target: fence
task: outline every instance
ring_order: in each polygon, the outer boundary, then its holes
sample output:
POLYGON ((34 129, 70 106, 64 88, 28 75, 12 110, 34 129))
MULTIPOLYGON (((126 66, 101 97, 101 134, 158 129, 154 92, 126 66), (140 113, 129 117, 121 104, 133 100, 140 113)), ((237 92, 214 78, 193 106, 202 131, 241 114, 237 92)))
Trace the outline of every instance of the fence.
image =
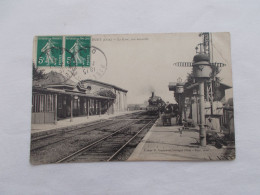
POLYGON ((54 95, 52 94, 34 94, 32 98, 32 123, 34 124, 53 123, 54 123, 55 115, 54 106, 55 108, 54 99, 54 95))
POLYGON ((224 107, 223 110, 223 114, 220 119, 220 123, 221 127, 227 130, 229 135, 233 138, 234 138, 234 112, 233 107, 224 107))

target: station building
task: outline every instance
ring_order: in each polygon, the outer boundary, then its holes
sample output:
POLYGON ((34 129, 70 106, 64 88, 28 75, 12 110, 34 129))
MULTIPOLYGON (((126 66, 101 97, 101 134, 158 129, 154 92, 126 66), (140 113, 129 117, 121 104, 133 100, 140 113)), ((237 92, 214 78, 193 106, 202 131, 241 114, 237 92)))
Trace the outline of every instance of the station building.
POLYGON ((127 90, 121 88, 107 83, 88 79, 78 82, 74 82, 59 73, 52 71, 46 75, 44 79, 33 81, 32 94, 32 123, 36 124, 55 123, 59 120, 70 118, 72 122, 73 117, 98 115, 107 114, 113 114, 119 112, 127 111, 127 90))

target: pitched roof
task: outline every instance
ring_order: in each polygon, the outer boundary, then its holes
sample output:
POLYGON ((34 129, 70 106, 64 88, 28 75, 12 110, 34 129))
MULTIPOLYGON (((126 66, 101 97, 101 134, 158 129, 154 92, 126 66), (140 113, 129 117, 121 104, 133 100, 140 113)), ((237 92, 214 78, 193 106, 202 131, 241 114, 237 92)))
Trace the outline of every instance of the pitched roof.
POLYGON ((83 80, 77 83, 66 77, 60 73, 52 71, 45 75, 45 78, 38 80, 33 80, 33 87, 53 88, 63 88, 76 89, 80 91, 84 91, 84 93, 87 89, 83 87, 82 83, 86 82, 90 82, 94 84, 99 84, 97 83, 104 85, 111 87, 112 87, 117 90, 124 91, 122 92, 127 92, 127 90, 117 87, 117 86, 102 82, 94 80, 89 79, 85 80, 83 80))
POLYGON ((107 99, 112 100, 116 98, 106 97, 102 96, 93 94, 91 93, 85 93, 78 91, 72 91, 61 89, 50 88, 46 88, 35 86, 33 88, 33 92, 38 92, 55 93, 69 95, 75 95, 85 97, 94 98, 103 99, 107 99))
POLYGON ((129 91, 122 88, 118 87, 114 85, 103 82, 90 79, 87 79, 85 80, 80 81, 80 83, 87 82, 94 83, 95 84, 96 83, 104 85, 115 88, 117 90, 124 91, 122 92, 127 92, 129 91))

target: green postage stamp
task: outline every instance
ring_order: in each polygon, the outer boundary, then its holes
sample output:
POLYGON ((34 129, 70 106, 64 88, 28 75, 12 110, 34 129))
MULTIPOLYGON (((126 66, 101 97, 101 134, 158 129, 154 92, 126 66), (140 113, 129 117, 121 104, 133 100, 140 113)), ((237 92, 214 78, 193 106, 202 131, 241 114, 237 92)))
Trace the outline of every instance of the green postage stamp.
POLYGON ((61 36, 39 36, 41 37, 36 37, 38 38, 37 43, 37 66, 62 66, 62 49, 63 37, 61 36))
POLYGON ((89 67, 90 63, 91 37, 89 36, 38 36, 37 39, 37 60, 36 62, 37 66, 60 67, 65 65, 67 67, 89 67))
POLYGON ((65 66, 78 66, 82 67, 86 66, 90 66, 90 56, 91 42, 91 38, 88 36, 81 36, 73 37, 75 36, 71 37, 65 37, 65 66))

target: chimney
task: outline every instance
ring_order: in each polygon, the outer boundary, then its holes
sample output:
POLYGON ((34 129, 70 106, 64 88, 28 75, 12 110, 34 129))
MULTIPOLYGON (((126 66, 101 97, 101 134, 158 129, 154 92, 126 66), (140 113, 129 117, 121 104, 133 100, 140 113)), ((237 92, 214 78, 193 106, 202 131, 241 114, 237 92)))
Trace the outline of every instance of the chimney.
POLYGON ((154 92, 152 92, 152 99, 154 96, 154 92))

